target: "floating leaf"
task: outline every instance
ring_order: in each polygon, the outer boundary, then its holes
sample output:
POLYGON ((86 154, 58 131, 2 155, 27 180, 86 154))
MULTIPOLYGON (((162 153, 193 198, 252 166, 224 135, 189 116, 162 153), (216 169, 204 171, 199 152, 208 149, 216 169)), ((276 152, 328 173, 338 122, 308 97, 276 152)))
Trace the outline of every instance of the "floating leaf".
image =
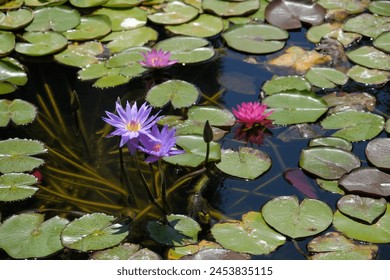
POLYGON ((128 9, 109 8, 106 7, 96 10, 93 14, 105 15, 109 17, 112 25, 112 31, 117 31, 133 29, 141 27, 145 25, 147 21, 147 12, 142 9, 137 7, 128 9))
POLYGON ((208 249, 222 249, 222 247, 219 243, 203 240, 200 241, 200 242, 196 244, 192 244, 184 246, 176 247, 169 248, 167 255, 168 260, 176 260, 180 259, 185 256, 190 255, 190 257, 195 254, 201 251, 208 249))
POLYGON ((384 16, 390 16, 390 2, 388 1, 370 1, 368 8, 372 13, 384 16))
POLYGON ((194 104, 200 95, 200 91, 192 84, 184 81, 178 80, 170 80, 160 84, 156 85, 147 92, 146 99, 152 106, 157 107, 162 107, 171 101, 173 108, 178 108, 189 107, 194 104))
POLYGON ((71 29, 63 33, 65 37, 69 40, 78 41, 90 40, 103 37, 104 36, 111 32, 111 22, 109 18, 105 15, 89 15, 81 17, 79 25, 73 29, 71 29))
POLYGON ((335 106, 334 110, 335 112, 356 109, 363 110, 361 109, 372 111, 375 109, 376 102, 376 98, 372 95, 364 92, 355 92, 351 93, 343 92, 335 92, 322 96, 323 100, 330 106, 335 106))
POLYGON ((344 85, 348 80, 348 76, 343 73, 342 72, 335 69, 329 68, 321 68, 313 67, 306 72, 305 77, 311 84, 320 88, 333 88, 337 86, 338 85, 344 85))
POLYGON ((363 197, 356 195, 345 195, 338 200, 337 205, 338 208, 343 214, 371 224, 371 223, 386 211, 386 201, 384 198, 376 199, 368 197, 363 197))
POLYGON ((35 119, 37 112, 36 107, 32 104, 26 101, 19 99, 15 99, 11 101, 4 99, 0 99, 0 127, 5 127, 11 121, 17 125, 22 125, 27 124, 31 122, 35 119))
POLYGON ((309 91, 311 90, 311 86, 309 82, 304 78, 300 76, 295 75, 293 76, 283 76, 275 77, 270 80, 266 81, 262 87, 262 89, 267 95, 271 95, 277 93, 289 91, 293 90, 302 91, 309 91))
POLYGON ((27 32, 23 34, 23 39, 28 43, 17 43, 15 49, 19 53, 31 56, 42 56, 55 53, 63 49, 67 46, 68 41, 64 36, 59 33, 50 31, 48 32, 27 32))
POLYGON ((369 3, 369 1, 365 0, 361 1, 357 1, 353 0, 354 1, 348 0, 318 0, 317 3, 327 9, 340 9, 345 10, 349 13, 353 14, 354 13, 359 13, 365 11, 369 3))
POLYGON ((366 13, 364 13, 357 16, 351 18, 346 21, 343 25, 343 30, 358 33, 368 37, 374 38, 374 39, 384 32, 390 31, 390 17, 383 17, 366 13))
POLYGON ((117 245, 127 237, 129 231, 128 226, 119 223, 115 223, 116 218, 102 213, 95 213, 91 214, 87 214, 78 219, 74 220, 65 227, 61 235, 61 240, 63 245, 68 248, 85 252, 93 250, 102 250, 117 245))
POLYGON ((3 222, 0 226, 0 248, 4 249, 11 257, 16 259, 37 258, 45 257, 55 253, 63 248, 60 239, 60 235, 65 226, 69 221, 63 218, 56 216, 44 222, 44 215, 41 214, 25 213, 26 214, 14 215, 3 222))
POLYGON ((323 55, 318 52, 314 50, 308 51, 296 46, 292 46, 287 49, 284 54, 283 54, 267 62, 270 65, 284 67, 290 67, 294 69, 299 72, 305 72, 311 68, 316 65, 323 64, 331 61, 333 59, 328 55, 323 55))
POLYGON ((207 60, 211 58, 215 55, 215 51, 212 47, 208 47, 209 41, 203 38, 194 37, 186 36, 176 36, 160 41, 154 45, 154 49, 161 49, 165 51, 169 51, 171 54, 171 59, 176 60, 180 63, 186 64, 191 63, 195 63, 207 60))
POLYGON ((129 8, 137 6, 142 2, 144 1, 142 0, 107 0, 103 5, 104 7, 117 8, 129 8))
POLYGON ((357 192, 370 195, 388 197, 386 196, 390 196, 390 175, 379 170, 375 168, 364 167, 356 169, 342 177, 339 181, 340 186, 341 185, 350 192, 357 192))
POLYGON ((302 150, 300 156, 299 165, 305 170, 321 178, 330 180, 338 179, 343 175, 347 173, 356 168, 360 167, 361 163, 358 157, 352 153, 338 148, 330 147, 310 147, 302 150))
POLYGON ((379 168, 390 169, 390 138, 376 138, 378 139, 371 140, 367 145, 365 151, 366 156, 369 161, 377 167, 379 168))
POLYGON ((152 238, 158 242, 170 246, 183 246, 196 243, 198 239, 198 234, 201 228, 197 222, 188 216, 171 214, 167 216, 167 224, 162 223, 157 221, 152 221, 148 222, 147 229, 152 238))
POLYGON ((376 85, 379 84, 384 84, 390 80, 390 75, 388 71, 383 71, 374 69, 370 69, 363 67, 359 65, 354 65, 354 66, 350 68, 346 74, 354 80, 354 81, 365 84, 372 84, 376 85))
POLYGON ((310 147, 319 146, 327 146, 339 148, 348 151, 352 151, 353 146, 352 143, 342 138, 336 137, 320 137, 310 140, 309 145, 310 147))
POLYGON ((294 239, 309 236, 315 235, 325 230, 332 222, 333 213, 330 207, 325 203, 321 201, 313 199, 304 199, 300 204, 296 196, 281 196, 273 199, 269 201, 262 207, 262 211, 265 221, 276 230, 294 239))
POLYGON ((388 119, 385 124, 385 128, 386 132, 390 133, 390 119, 388 119))
POLYGON ((317 199, 317 195, 315 190, 311 184, 308 177, 307 176, 300 168, 290 168, 286 170, 285 170, 283 174, 284 178, 292 185, 309 198, 317 199))
POLYGON ((204 249, 192 255, 188 255, 181 258, 179 259, 182 260, 246 260, 250 259, 250 255, 238 253, 227 249, 218 248, 214 248, 216 249, 204 249))
POLYGON ((202 14, 194 20, 190 21, 190 22, 174 26, 166 26, 165 28, 172 33, 178 35, 192 36, 205 38, 214 36, 222 32, 223 28, 223 23, 221 18, 207 14, 202 14))
POLYGON ((344 190, 339 187, 338 180, 325 180, 318 178, 317 177, 316 181, 319 186, 323 189, 332 193, 340 194, 343 195, 345 194, 344 190))
POLYGON ((0 141, 0 172, 2 173, 19 172, 30 171, 44 163, 43 159, 33 157, 29 156, 43 153, 47 152, 44 146, 40 141, 23 139, 9 139, 0 141))
POLYGON ((340 28, 341 24, 339 23, 326 23, 319 25, 310 27, 306 34, 306 38, 311 42, 316 43, 320 43, 321 39, 326 36, 333 31, 340 28))
POLYGON ((11 32, 0 31, 0 55, 4 55, 9 53, 14 50, 15 44, 15 37, 13 33, 11 32))
POLYGON ((7 57, 0 59, 0 94, 10 93, 17 89, 17 86, 20 86, 26 84, 28 80, 26 72, 24 71, 24 67, 16 60, 12 58, 7 57))
POLYGON ((254 255, 268 254, 276 249, 285 243, 286 239, 283 235, 281 235, 270 228, 264 220, 261 213, 252 211, 242 215, 242 221, 230 221, 216 224, 212 227, 211 232, 216 241, 222 245, 223 247, 237 252, 253 254, 254 255), (240 242, 237 242, 237 237, 239 237, 240 242))
POLYGON ((207 12, 211 12, 222 17, 226 17, 239 16, 246 14, 252 13, 259 9, 260 5, 259 0, 236 1, 231 1, 209 0, 202 0, 202 9, 207 12))
POLYGON ((327 116, 321 123, 324 129, 341 129, 331 135, 334 136, 343 138, 349 141, 358 141, 367 140, 373 138, 379 134, 383 129, 384 125, 384 121, 383 117, 378 115, 367 112, 353 111, 347 111, 343 112, 340 112, 327 116))
MULTIPOLYGON (((390 52, 390 32, 385 32, 380 35, 374 40, 373 45, 377 48, 382 50, 388 53, 390 52)), ((390 5, 389 6, 390 8, 390 5)))
POLYGON ((265 16, 267 21, 271 24, 279 27, 283 29, 294 29, 302 27, 301 21, 313 25, 318 25, 322 23, 325 17, 326 10, 321 6, 311 1, 303 1, 281 0, 275 0, 270 2, 267 6, 265 10, 265 16))
POLYGON ((248 147, 240 147, 238 151, 235 151, 230 149, 222 150, 221 157, 221 161, 215 166, 220 170, 229 175, 241 178, 253 180, 258 177, 265 172, 271 167, 271 160, 269 156, 259 150, 248 147))
POLYGON ((117 86, 125 84, 129 82, 131 78, 124 76, 119 73, 121 69, 117 68, 113 68, 115 69, 114 71, 110 71, 107 75, 98 79, 93 85, 94 87, 101 88, 108 88, 117 86))
POLYGON ((373 244, 364 244, 348 239, 339 233, 337 232, 329 232, 324 235, 317 237, 310 241, 307 246, 310 253, 310 259, 319 260, 369 260, 374 259, 377 254, 378 246, 373 244))
POLYGON ((161 256, 154 252, 146 248, 141 248, 139 244, 125 243, 112 248, 101 251, 96 251, 91 255, 91 259, 96 260, 161 260, 161 256))
POLYGON ((35 31, 41 31, 39 32, 48 31, 52 31, 63 32, 67 30, 71 29, 77 26, 80 22, 80 13, 76 10, 70 7, 64 6, 55 6, 53 7, 40 7, 35 9, 33 13, 34 19, 31 24, 26 27, 25 30, 30 32, 35 31))
POLYGON ((263 101, 263 103, 267 104, 273 111, 269 118, 275 124, 285 125, 288 124, 294 124, 310 122, 315 122, 319 117, 325 113, 328 109, 324 101, 311 92, 289 92, 283 93, 274 94, 265 98, 263 101))
POLYGON ((241 26, 234 26, 230 28, 221 35, 225 39, 228 46, 234 49, 248 53, 259 54, 269 53, 277 51, 283 48, 285 44, 285 41, 289 36, 288 32, 277 27, 271 25, 265 24, 249 24, 241 26))
POLYGON ((37 179, 35 176, 23 173, 7 173, 0 176, 0 201, 13 201, 25 199, 30 197, 35 194, 38 189, 39 188, 31 186, 37 183, 37 179))
POLYGON ((163 25, 171 25, 182 24, 192 20, 199 14, 199 10, 192 6, 184 3, 180 1, 174 1, 168 2, 162 7, 162 12, 158 12, 149 14, 148 17, 149 20, 155 23, 163 25))
POLYGON ((106 3, 108 1, 106 0, 69 0, 70 3, 74 6, 80 8, 85 8, 96 7, 106 3))
POLYGON ((390 55, 383 52, 373 47, 369 46, 364 46, 354 50, 346 53, 349 59, 350 59, 354 62, 363 66, 376 69, 385 70, 389 71, 390 69, 390 55))
MULTIPOLYGON (((206 155, 206 150, 207 146, 204 141, 202 136, 194 135, 182 135, 176 137, 176 144, 182 148, 186 151, 186 153, 169 157, 165 157, 164 160, 165 161, 172 164, 177 164, 181 166, 196 167, 203 163, 205 159, 206 155)), ((221 156, 221 148, 219 144, 214 142, 210 142, 210 148, 209 161, 213 161, 220 160, 221 156)))
POLYGON ((200 122, 203 126, 206 121, 209 121, 210 125, 223 127, 224 126, 233 126, 236 121, 234 115, 230 111, 211 106, 193 106, 189 109, 188 114, 188 120, 195 122, 200 122))
POLYGON ((74 43, 67 46, 67 49, 55 55, 54 58, 56 61, 66 65, 77 67, 85 67, 99 62, 99 56, 104 54, 107 49, 100 42, 87 42, 83 44, 74 43))
POLYGON ((30 23, 33 19, 34 18, 33 13, 30 9, 20 8, 22 9, 6 11, 7 12, 4 17, 0 17, 0 29, 5 30, 12 30, 21 28, 30 23))
POLYGON ((350 238, 363 241, 377 243, 390 243, 390 203, 387 203, 387 208, 385 213, 376 223, 369 225, 358 222, 344 215, 339 211, 335 212, 333 220, 333 224, 336 229, 344 234, 350 238))

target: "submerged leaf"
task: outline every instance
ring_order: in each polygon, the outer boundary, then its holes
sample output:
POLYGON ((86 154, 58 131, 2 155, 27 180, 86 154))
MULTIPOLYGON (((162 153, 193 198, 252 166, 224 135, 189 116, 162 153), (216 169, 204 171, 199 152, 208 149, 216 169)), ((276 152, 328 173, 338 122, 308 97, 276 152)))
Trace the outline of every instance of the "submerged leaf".
POLYGON ((291 168, 286 170, 285 170, 283 174, 285 179, 292 185, 295 187, 305 195, 309 198, 318 198, 315 190, 311 184, 308 177, 307 176, 301 169, 297 168, 291 168))

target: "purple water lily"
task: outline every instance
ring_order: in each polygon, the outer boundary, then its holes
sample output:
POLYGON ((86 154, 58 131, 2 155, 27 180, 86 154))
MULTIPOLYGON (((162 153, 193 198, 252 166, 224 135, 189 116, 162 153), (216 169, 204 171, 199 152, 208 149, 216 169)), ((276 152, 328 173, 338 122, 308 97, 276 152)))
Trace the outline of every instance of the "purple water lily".
POLYGON ((176 60, 170 60, 171 53, 167 50, 166 52, 161 49, 157 50, 156 49, 152 49, 152 50, 147 52, 143 52, 142 55, 143 55, 145 60, 139 62, 143 67, 150 68, 162 68, 170 66, 176 63, 178 61, 176 60))
POLYGON ((110 112, 106 111, 108 117, 103 117, 104 121, 109 124, 116 128, 109 136, 121 136, 120 146, 127 145, 131 154, 135 152, 138 146, 139 138, 141 136, 147 136, 153 138, 154 136, 150 134, 152 130, 150 130, 161 117, 157 116, 159 114, 151 115, 152 108, 144 102, 138 110, 136 102, 131 106, 128 101, 124 109, 118 100, 116 103, 116 111, 118 115, 114 114, 110 112))
POLYGON ((160 132, 157 124, 151 128, 150 134, 153 136, 151 138, 147 135, 140 135, 140 142, 139 149, 144 152, 148 155, 145 161, 149 163, 155 162, 161 158, 181 154, 185 151, 176 149, 175 145, 176 143, 176 139, 175 134, 176 130, 173 128, 168 130, 168 126, 164 125, 160 132))

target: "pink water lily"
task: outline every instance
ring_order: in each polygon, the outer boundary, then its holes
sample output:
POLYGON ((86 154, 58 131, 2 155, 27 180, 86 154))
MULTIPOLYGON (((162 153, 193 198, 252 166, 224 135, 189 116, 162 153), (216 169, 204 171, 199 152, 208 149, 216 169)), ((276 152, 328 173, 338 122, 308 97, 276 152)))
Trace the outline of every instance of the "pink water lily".
POLYGON ((170 66, 176 63, 178 61, 176 60, 170 60, 171 54, 169 51, 164 51, 161 49, 157 50, 155 49, 151 49, 153 50, 147 52, 143 52, 142 55, 144 56, 144 60, 138 62, 144 67, 149 68, 162 68, 170 66))
POLYGON ((244 102, 237 106, 237 109, 233 108, 233 113, 237 119, 237 122, 242 124, 249 128, 250 128, 257 124, 265 126, 271 124, 271 120, 266 119, 273 113, 272 109, 271 111, 266 112, 267 106, 266 104, 261 104, 257 102, 244 102))

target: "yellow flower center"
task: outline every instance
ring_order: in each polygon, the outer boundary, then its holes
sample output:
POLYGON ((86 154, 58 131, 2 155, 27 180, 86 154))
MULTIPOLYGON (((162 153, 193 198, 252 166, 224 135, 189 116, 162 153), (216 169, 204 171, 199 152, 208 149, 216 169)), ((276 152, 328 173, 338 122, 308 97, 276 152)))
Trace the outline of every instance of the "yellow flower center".
POLYGON ((153 151, 158 152, 159 152, 160 149, 162 145, 160 144, 156 144, 155 146, 154 144, 153 151))
POLYGON ((140 130, 141 128, 141 126, 139 122, 134 121, 130 121, 130 122, 125 125, 127 126, 125 126, 128 131, 136 132, 140 130))

